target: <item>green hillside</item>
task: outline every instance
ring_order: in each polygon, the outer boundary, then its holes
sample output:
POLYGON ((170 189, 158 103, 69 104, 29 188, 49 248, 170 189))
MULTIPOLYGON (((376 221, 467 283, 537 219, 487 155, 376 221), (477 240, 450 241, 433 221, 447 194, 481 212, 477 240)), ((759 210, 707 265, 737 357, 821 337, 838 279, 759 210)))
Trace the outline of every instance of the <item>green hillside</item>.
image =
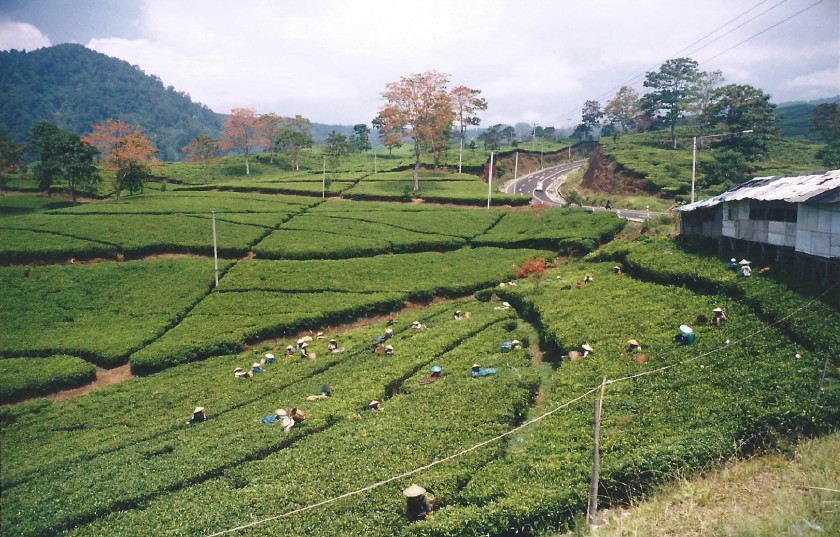
POLYGON ((66 130, 79 134, 88 134, 92 125, 111 118, 139 125, 160 150, 160 157, 165 160, 177 160, 180 155, 180 149, 201 132, 217 137, 222 125, 222 117, 205 106, 192 102, 189 95, 164 84, 158 77, 146 74, 138 67, 75 44, 62 44, 29 52, 12 50, 0 53, 0 128, 19 142, 24 142, 32 126, 39 121, 49 121, 66 130))

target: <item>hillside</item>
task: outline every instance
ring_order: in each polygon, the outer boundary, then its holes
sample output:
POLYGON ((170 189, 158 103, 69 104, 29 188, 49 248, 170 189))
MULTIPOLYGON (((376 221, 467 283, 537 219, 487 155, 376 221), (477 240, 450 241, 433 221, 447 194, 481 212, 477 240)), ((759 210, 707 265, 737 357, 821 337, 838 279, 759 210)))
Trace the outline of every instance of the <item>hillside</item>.
POLYGON ((36 122, 46 120, 74 133, 83 134, 90 132, 91 125, 112 118, 140 125, 142 129, 155 143, 163 160, 179 160, 180 149, 200 133, 218 136, 222 123, 222 117, 205 106, 192 102, 189 95, 164 85, 158 77, 146 74, 138 67, 75 44, 63 44, 28 52, 12 50, 0 52, 0 127, 20 144, 24 142, 29 131, 36 122))
POLYGON ((810 140, 822 140, 821 134, 809 131, 810 121, 810 115, 814 107, 819 104, 838 102, 840 95, 834 97, 802 102, 788 102, 779 104, 775 110, 779 117, 775 124, 779 129, 779 135, 784 138, 806 138, 810 140))

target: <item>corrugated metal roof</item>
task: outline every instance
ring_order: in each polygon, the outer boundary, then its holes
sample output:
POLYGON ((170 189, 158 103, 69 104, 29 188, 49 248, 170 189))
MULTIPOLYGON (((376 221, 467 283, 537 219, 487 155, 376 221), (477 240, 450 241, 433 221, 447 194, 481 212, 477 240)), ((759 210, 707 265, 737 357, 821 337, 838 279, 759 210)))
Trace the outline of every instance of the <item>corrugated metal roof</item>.
POLYGON ((764 201, 783 201, 793 203, 805 203, 809 202, 828 203, 834 203, 840 196, 840 170, 832 170, 823 173, 781 176, 759 177, 744 183, 730 190, 712 198, 673 209, 679 212, 688 212, 698 209, 710 208, 727 201, 734 201, 748 199, 764 201))

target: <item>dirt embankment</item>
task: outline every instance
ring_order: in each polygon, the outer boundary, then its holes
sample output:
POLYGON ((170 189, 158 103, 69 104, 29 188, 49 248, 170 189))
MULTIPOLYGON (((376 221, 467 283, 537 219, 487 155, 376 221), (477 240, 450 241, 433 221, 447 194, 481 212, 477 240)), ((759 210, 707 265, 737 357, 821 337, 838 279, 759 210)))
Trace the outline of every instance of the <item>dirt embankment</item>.
POLYGON ((597 191, 626 194, 657 194, 652 186, 645 178, 623 171, 617 171, 616 163, 604 156, 599 145, 590 157, 587 170, 580 185, 584 188, 597 191))

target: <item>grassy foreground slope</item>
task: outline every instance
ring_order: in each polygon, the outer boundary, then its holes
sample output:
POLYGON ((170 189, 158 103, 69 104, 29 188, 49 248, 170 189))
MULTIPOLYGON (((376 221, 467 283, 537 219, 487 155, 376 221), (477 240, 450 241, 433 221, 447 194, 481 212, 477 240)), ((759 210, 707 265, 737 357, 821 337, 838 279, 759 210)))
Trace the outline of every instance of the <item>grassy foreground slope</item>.
POLYGON ((629 534, 662 537, 677 535, 688 537, 704 537, 708 535, 755 537, 770 535, 840 535, 840 513, 836 508, 838 501, 837 482, 840 475, 840 432, 823 437, 804 441, 793 449, 780 451, 743 461, 738 461, 723 465, 701 475, 685 475, 675 482, 664 486, 649 498, 626 509, 611 510, 602 517, 607 526, 594 531, 582 528, 573 535, 598 535, 604 537, 618 537, 629 534))

